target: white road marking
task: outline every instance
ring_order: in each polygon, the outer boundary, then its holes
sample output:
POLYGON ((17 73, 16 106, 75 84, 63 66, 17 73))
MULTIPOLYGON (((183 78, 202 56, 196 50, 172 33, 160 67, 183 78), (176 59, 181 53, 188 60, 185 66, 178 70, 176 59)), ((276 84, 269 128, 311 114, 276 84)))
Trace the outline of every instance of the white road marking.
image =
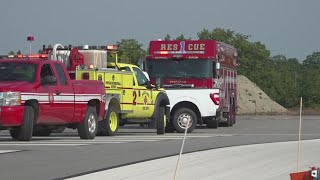
POLYGON ((0 154, 9 153, 14 152, 18 152, 22 150, 0 150, 0 154))
POLYGON ((68 144, 70 143, 66 144, 52 143, 13 143, 5 144, 7 143, 3 143, 1 144, 0 145, 1 146, 79 146, 90 145, 88 144, 68 144))
MULTIPOLYGON (((180 140, 183 138, 181 134, 176 134, 174 135, 165 135, 161 136, 153 135, 137 135, 139 136, 131 135, 133 136, 127 135, 119 135, 114 137, 106 136, 105 137, 99 136, 95 137, 95 139, 91 140, 82 140, 77 136, 63 136, 59 137, 55 136, 43 137, 33 137, 33 140, 29 142, 7 141, 0 141, 0 146, 81 146, 99 144, 116 144, 120 143, 141 142, 152 142, 166 140, 180 140)), ((222 135, 193 135, 191 134, 186 138, 190 139, 195 138, 200 138, 217 137, 222 135)), ((11 136, 1 136, 0 138, 7 139, 11 139, 11 136)))

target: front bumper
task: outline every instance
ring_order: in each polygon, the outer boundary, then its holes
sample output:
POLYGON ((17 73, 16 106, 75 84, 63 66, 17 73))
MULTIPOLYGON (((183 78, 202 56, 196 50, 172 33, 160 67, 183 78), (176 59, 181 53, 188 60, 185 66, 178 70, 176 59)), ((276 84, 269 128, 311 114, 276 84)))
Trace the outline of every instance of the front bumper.
POLYGON ((0 127, 4 127, 19 126, 22 124, 24 111, 24 106, 0 106, 0 127))

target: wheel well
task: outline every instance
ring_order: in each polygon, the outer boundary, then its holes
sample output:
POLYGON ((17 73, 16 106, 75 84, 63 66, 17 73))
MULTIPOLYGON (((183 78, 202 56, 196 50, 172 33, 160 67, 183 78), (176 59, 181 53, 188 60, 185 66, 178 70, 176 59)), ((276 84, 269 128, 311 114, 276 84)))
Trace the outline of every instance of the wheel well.
POLYGON ((161 107, 165 107, 169 104, 164 100, 161 100, 160 104, 158 105, 161 107))
POLYGON ((91 106, 96 108, 96 112, 98 116, 100 113, 100 101, 97 99, 93 99, 89 101, 87 105, 87 106, 91 106))
POLYGON ((184 108, 188 108, 190 109, 196 114, 198 122, 196 123, 202 124, 201 114, 198 108, 195 104, 192 103, 187 101, 182 101, 184 102, 180 102, 175 105, 172 109, 170 113, 170 117, 174 117, 173 116, 175 112, 176 111, 181 108, 186 107, 184 108))
POLYGON ((115 110, 119 112, 117 113, 120 113, 120 109, 121 111, 119 101, 115 98, 114 98, 110 101, 109 105, 111 105, 117 109, 115 110))
POLYGON ((24 104, 26 106, 31 106, 34 110, 35 111, 34 114, 35 114, 34 119, 34 124, 36 124, 38 120, 39 112, 38 100, 32 99, 31 100, 27 100, 24 104))

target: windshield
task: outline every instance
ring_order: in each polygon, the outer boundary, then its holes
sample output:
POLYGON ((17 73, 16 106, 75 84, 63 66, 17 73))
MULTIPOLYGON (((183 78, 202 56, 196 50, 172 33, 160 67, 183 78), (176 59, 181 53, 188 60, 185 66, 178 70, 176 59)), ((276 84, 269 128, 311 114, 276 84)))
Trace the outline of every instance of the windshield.
POLYGON ((210 78, 214 77, 214 71, 212 71, 212 60, 197 59, 183 60, 172 60, 164 59, 166 60, 160 59, 162 60, 147 60, 146 63, 146 69, 150 76, 151 77, 161 78, 164 77, 169 77, 190 78, 210 78))
POLYGON ((33 82, 35 78, 36 64, 28 63, 7 62, 6 62, 0 62, 0 82, 3 81, 22 81, 33 82))

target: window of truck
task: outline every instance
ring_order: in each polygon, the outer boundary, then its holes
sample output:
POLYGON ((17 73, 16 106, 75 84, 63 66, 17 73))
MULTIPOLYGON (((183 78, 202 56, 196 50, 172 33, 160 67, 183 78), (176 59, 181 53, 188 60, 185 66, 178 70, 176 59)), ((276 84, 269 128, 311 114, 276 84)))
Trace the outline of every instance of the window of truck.
POLYGON ((148 85, 148 80, 141 70, 135 67, 133 67, 133 70, 137 79, 137 81, 139 86, 144 86, 148 85))
POLYGON ((67 81, 63 70, 60 64, 56 64, 54 65, 57 71, 60 83, 60 85, 64 86, 67 85, 67 81))
MULTIPOLYGON (((51 76, 55 77, 50 64, 44 64, 41 69, 40 75, 41 81, 41 83, 46 76, 51 76)), ((56 83, 52 84, 50 85, 56 85, 56 83)))
POLYGON ((191 78, 210 78, 215 77, 215 71, 212 64, 215 63, 211 60, 205 59, 181 59, 177 60, 167 59, 161 59, 157 60, 147 60, 146 63, 147 72, 149 73, 150 77, 170 77, 191 78))
POLYGON ((21 81, 32 82, 35 80, 35 76, 37 67, 37 65, 32 63, 27 63, 5 62, 0 62, 0 82, 3 81, 21 81))

